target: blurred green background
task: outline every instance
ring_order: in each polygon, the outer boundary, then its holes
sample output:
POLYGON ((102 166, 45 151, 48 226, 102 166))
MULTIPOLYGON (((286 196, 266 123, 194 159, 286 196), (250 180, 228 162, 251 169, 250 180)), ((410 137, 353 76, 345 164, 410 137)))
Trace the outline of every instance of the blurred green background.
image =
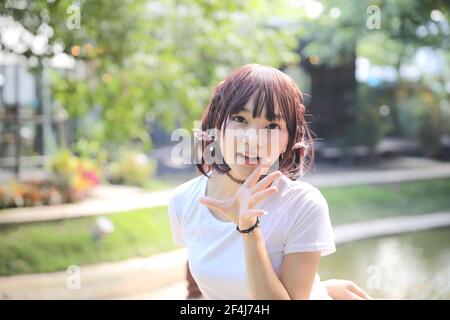
MULTIPOLYGON (((235 68, 250 62, 274 66, 291 76, 304 94, 310 127, 315 134, 315 168, 304 178, 321 189, 329 204, 332 221, 335 226, 381 219, 450 211, 450 176, 448 168, 450 157, 450 42, 449 7, 446 1, 394 0, 388 1, 268 0, 228 1, 208 0, 158 1, 136 0, 5 0, 0 5, 0 276, 7 278, 15 275, 62 271, 71 265, 87 265, 156 255, 174 250, 164 198, 173 187, 196 176, 195 168, 190 164, 179 165, 171 156, 172 134, 177 127, 190 130, 206 108, 214 86, 235 68), (358 183, 346 182, 348 175, 357 176, 358 183)), ((325 278, 338 277, 350 278, 359 271, 358 283, 367 290, 364 273, 376 256, 378 240, 365 240, 345 245, 321 267, 325 278), (352 254, 361 258, 348 265, 344 264, 352 254)), ((435 249, 439 253, 426 255, 422 269, 445 268, 442 282, 450 283, 448 245, 438 244, 448 238, 448 228, 430 231, 395 238, 398 243, 435 249)), ((449 298, 450 288, 429 289, 424 295, 417 295, 417 283, 411 280, 403 291, 371 290, 371 294, 379 298, 395 297, 449 298)))

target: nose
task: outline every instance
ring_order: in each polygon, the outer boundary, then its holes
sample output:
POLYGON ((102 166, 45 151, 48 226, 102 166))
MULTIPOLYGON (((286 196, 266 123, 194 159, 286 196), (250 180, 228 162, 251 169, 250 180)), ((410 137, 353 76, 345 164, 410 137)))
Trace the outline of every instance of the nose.
POLYGON ((246 148, 250 149, 249 151, 253 153, 254 151, 258 151, 259 145, 259 141, 258 137, 257 130, 253 128, 250 128, 246 130, 245 135, 245 142, 246 148))
POLYGON ((258 140, 258 138, 257 133, 255 129, 248 129, 246 132, 246 137, 247 141, 252 144, 256 144, 258 140))

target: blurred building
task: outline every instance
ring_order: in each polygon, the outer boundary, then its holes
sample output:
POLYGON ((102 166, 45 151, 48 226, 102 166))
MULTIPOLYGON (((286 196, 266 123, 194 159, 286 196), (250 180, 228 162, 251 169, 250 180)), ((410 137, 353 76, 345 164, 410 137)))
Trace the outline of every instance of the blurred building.
POLYGON ((0 52, 0 179, 5 177, 28 178, 20 175, 21 169, 29 169, 42 168, 48 155, 52 152, 67 139, 67 128, 65 124, 68 116, 62 115, 54 110, 50 97, 48 70, 55 67, 54 61, 48 60, 48 66, 34 72, 30 71, 30 61, 22 56, 10 53, 0 52))

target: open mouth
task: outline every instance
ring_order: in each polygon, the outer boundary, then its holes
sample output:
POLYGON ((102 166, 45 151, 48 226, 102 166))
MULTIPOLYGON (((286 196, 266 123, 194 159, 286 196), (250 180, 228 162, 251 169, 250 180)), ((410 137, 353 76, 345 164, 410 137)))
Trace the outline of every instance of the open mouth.
POLYGON ((261 158, 258 156, 256 156, 252 157, 241 153, 237 153, 237 156, 242 160, 241 163, 248 165, 256 165, 260 163, 261 162, 261 158))

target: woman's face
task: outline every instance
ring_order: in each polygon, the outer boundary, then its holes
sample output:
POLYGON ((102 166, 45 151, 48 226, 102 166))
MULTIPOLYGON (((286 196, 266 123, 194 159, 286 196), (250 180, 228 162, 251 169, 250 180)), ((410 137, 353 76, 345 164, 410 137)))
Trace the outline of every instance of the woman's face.
POLYGON ((253 99, 249 99, 243 110, 238 113, 230 115, 229 120, 223 125, 226 129, 224 138, 220 137, 220 147, 225 161, 231 169, 232 173, 243 178, 248 177, 258 164, 264 162, 268 162, 271 166, 277 161, 280 154, 284 152, 288 143, 288 132, 285 121, 282 117, 279 109, 274 111, 280 117, 272 121, 266 120, 266 107, 261 113, 261 117, 255 118, 252 117, 253 105, 253 99))

